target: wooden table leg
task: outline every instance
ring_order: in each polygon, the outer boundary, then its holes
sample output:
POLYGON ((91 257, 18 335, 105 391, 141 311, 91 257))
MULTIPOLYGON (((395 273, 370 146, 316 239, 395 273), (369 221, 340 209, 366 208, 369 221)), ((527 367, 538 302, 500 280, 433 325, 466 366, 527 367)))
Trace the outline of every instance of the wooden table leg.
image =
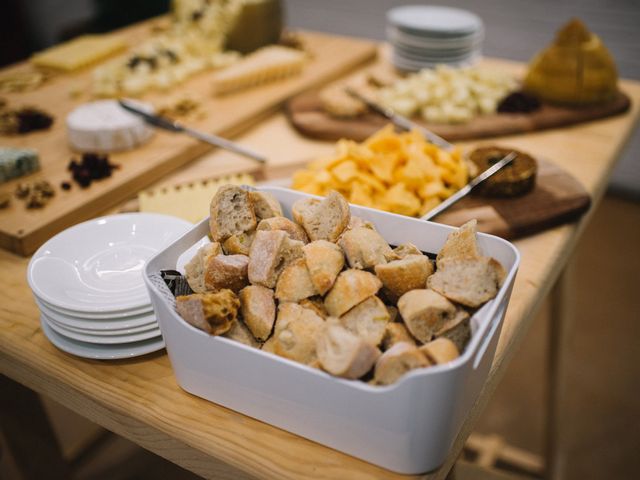
POLYGON ((21 475, 24 480, 39 480, 44 479, 51 480, 72 478, 69 466, 63 457, 56 437, 52 429, 39 397, 36 393, 5 376, 0 375, 0 424, 6 444, 21 475))
POLYGON ((567 389, 566 378, 566 354, 565 350, 568 346, 568 339, 572 324, 571 297, 571 262, 567 266, 558 279, 549 296, 550 303, 547 378, 547 414, 546 477, 550 479, 559 479, 563 477, 564 465, 564 459, 562 449, 564 436, 562 409, 567 389))

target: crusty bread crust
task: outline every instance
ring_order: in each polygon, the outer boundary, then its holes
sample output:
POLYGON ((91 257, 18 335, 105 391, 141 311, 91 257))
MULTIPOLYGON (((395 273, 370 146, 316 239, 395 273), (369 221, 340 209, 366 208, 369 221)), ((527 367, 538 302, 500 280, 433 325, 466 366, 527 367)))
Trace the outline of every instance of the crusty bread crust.
POLYGON ((240 291, 239 296, 242 317, 247 326, 255 338, 261 341, 265 341, 271 334, 276 317, 276 307, 273 290, 261 286, 253 285, 249 285, 240 291))
POLYGON ((456 312, 456 307, 446 298, 433 290, 423 289, 416 289, 406 293, 398 300, 398 309, 408 329, 413 336, 421 342, 425 343, 430 341, 434 335, 456 312))
POLYGON ((473 219, 463 225, 453 232, 449 234, 446 241, 436 258, 437 267, 440 268, 440 263, 443 259, 456 257, 471 258, 480 258, 482 255, 478 246, 476 237, 477 229, 477 220, 473 219))
POLYGON ((237 318, 237 319, 233 321, 230 329, 223 336, 230 339, 251 347, 254 348, 260 348, 260 344, 252 334, 245 323, 241 319, 237 318))
POLYGON ((343 252, 336 244, 323 240, 318 240, 308 244, 303 247, 304 258, 308 269, 311 280, 316 290, 320 295, 324 295, 333 285, 345 262, 343 252))
POLYGON ((361 377, 371 370, 375 362, 380 355, 380 351, 373 345, 336 323, 329 321, 323 330, 318 336, 316 343, 316 351, 321 368, 333 375, 349 379, 356 379, 361 377))
POLYGON ((459 351, 453 342, 446 338, 438 338, 419 347, 420 350, 432 364, 442 364, 447 363, 459 357, 459 351))
POLYGON ((224 185, 218 189, 211 202, 210 209, 210 219, 209 221, 211 236, 216 241, 222 242, 233 235, 249 231, 255 229, 257 224, 252 202, 247 191, 236 185, 224 185))
POLYGON ((375 267, 377 265, 384 264, 395 257, 391 248, 381 235, 377 231, 363 227, 357 227, 344 233, 339 240, 339 244, 344 251, 348 262, 351 268, 368 269, 375 267))
POLYGON ((279 202, 271 193, 262 191, 250 191, 249 196, 253 205, 255 215, 258 222, 264 219, 274 217, 283 216, 282 208, 279 202))
POLYGON ((230 290, 224 289, 217 292, 200 293, 184 296, 178 296, 176 299, 176 309, 179 315, 188 323, 212 335, 220 335, 225 333, 231 329, 233 323, 236 319, 240 303, 236 295, 230 290))
POLYGON ((317 337, 324 327, 324 320, 311 310, 294 303, 281 303, 278 308, 277 320, 274 331, 275 341, 274 350, 277 355, 309 365, 317 361, 316 344, 317 337))
POLYGON ((430 366, 429 362, 422 352, 414 345, 404 342, 398 342, 380 356, 376 362, 374 376, 374 383, 381 385, 388 385, 393 383, 409 371, 415 369, 430 366))
POLYGON ((314 198, 304 198, 296 201, 292 206, 292 215, 293 219, 297 224, 302 225, 304 217, 311 215, 314 209, 319 205, 321 200, 314 198))
POLYGON ((205 267, 205 288, 209 291, 214 291, 225 288, 237 292, 249 284, 248 275, 248 268, 249 258, 245 255, 219 255, 208 257, 205 267))
POLYGON ((206 292, 205 281, 205 266, 208 258, 222 253, 220 245, 217 241, 212 243, 209 243, 201 247, 194 256, 185 266, 185 277, 192 290, 196 293, 202 293, 206 292))
POLYGON ((286 233, 280 230, 267 231, 267 230, 256 231, 256 236, 252 244, 249 257, 248 272, 248 276, 250 283, 264 286, 268 288, 274 288, 281 272, 289 263, 303 255, 302 250, 303 243, 295 240, 291 240, 286 233))
POLYGON ((376 346, 380 344, 384 335, 386 327, 390 319, 389 313, 385 305, 379 298, 374 295, 368 298, 351 309, 340 318, 340 322, 346 329, 355 334, 367 342, 376 346))
POLYGON ((433 272, 433 266, 430 261, 425 255, 419 254, 420 255, 410 254, 401 259, 384 264, 375 265, 375 273, 382 282, 385 288, 392 294, 387 296, 397 299, 410 290, 426 288, 427 279, 433 272))
POLYGON ((411 335, 404 324, 399 322, 389 322, 386 326, 381 345, 384 352, 397 343, 403 342, 415 345, 415 339, 411 335))
POLYGON ((469 313, 461 308, 459 308, 454 316, 449 320, 435 333, 435 337, 438 338, 442 337, 451 340, 456 346, 459 352, 463 352, 464 349, 471 337, 470 318, 469 313))
POLYGON ((306 244, 309 240, 305 231, 301 226, 285 217, 281 216, 278 217, 274 217, 261 220, 257 227, 257 230, 281 230, 287 233, 291 239, 301 241, 306 244))
POLYGON ((251 230, 251 231, 235 234, 225 240, 222 246, 225 254, 230 255, 238 254, 249 255, 251 245, 255 236, 255 230, 251 230))
POLYGON ((294 203, 293 208, 293 213, 295 221, 302 225, 310 240, 326 240, 335 242, 346 228, 350 220, 350 211, 348 203, 344 197, 337 192, 331 191, 323 200, 318 203, 310 201, 312 199, 301 199, 294 203))
POLYGON ((376 294, 382 285, 381 281, 374 275, 365 271, 354 269, 350 269, 344 271, 339 274, 333 286, 325 298, 325 307, 331 316, 337 317, 341 316, 356 305, 371 296, 376 294))
POLYGON ((298 258, 283 269, 277 281, 275 293, 275 298, 282 302, 292 302, 296 303, 306 298, 316 295, 317 292, 311 280, 304 258, 298 258))

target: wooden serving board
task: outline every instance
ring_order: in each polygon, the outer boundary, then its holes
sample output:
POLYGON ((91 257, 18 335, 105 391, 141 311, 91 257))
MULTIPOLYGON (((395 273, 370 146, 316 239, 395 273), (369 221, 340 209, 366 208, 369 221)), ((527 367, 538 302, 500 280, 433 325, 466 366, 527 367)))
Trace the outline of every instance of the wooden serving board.
MULTIPOLYGON (((631 102, 628 96, 623 92, 618 92, 616 98, 605 104, 575 109, 553 106, 545 104, 537 111, 527 114, 491 114, 477 117, 465 124, 457 125, 432 124, 416 119, 416 123, 421 124, 442 137, 450 141, 456 141, 525 133, 535 131, 572 125, 608 117, 626 112, 630 108, 631 102)), ((287 104, 286 113, 292 125, 302 134, 312 138, 335 141, 344 138, 360 141, 365 139, 387 124, 388 120, 374 113, 368 113, 354 119, 340 119, 327 114, 323 109, 317 92, 308 92, 291 99, 287 104)))
MULTIPOLYGON (((135 150, 111 155, 111 161, 121 167, 109 178, 95 182, 86 190, 74 185, 69 192, 59 189, 60 182, 71 179, 66 166, 74 155, 67 143, 65 120, 68 113, 79 105, 90 100, 91 68, 74 74, 60 74, 34 91, 2 95, 11 107, 34 105, 55 116, 55 123, 50 130, 12 137, 0 137, 0 145, 5 146, 34 148, 39 151, 42 169, 38 173, 0 185, 0 192, 12 193, 19 182, 46 179, 56 188, 56 196, 44 209, 27 211, 22 201, 14 199, 9 208, 0 211, 0 246, 24 255, 31 254, 51 236, 69 226, 92 217, 125 200, 163 176, 212 149, 209 145, 201 143, 182 135, 159 131, 150 142, 135 150), (78 98, 72 94, 73 90, 85 92, 78 98)), ((188 95, 197 99, 206 115, 204 119, 184 121, 188 126, 227 136, 232 136, 276 111, 290 98, 308 89, 332 80, 375 58, 378 48, 372 42, 311 32, 300 32, 300 37, 312 57, 300 75, 218 98, 211 97, 209 74, 204 72, 167 92, 152 92, 141 99, 161 105, 188 95)), ((149 21, 118 32, 132 45, 147 37, 152 27, 149 21)), ((4 71, 31 70, 29 64, 22 64, 4 71)))
POLYGON ((538 173, 534 189, 525 195, 509 198, 491 198, 471 194, 435 218, 434 221, 454 226, 459 226, 474 218, 478 220, 478 231, 489 233, 511 240, 538 232, 576 219, 589 209, 591 202, 590 196, 578 180, 552 162, 538 159, 538 173))

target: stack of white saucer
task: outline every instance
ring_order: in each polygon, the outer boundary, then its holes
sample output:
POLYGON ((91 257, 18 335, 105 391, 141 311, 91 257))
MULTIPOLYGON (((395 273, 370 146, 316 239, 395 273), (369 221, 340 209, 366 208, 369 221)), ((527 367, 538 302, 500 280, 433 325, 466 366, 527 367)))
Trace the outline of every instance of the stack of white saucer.
POLYGON ((144 264, 152 256, 189 229, 191 224, 175 217, 153 214, 124 214, 100 218, 79 224, 64 231, 49 240, 35 253, 28 267, 27 278, 40 311, 40 319, 43 332, 54 345, 65 352, 86 358, 103 359, 127 358, 145 354, 164 348, 164 343, 142 277, 144 264))
POLYGON ((401 70, 414 71, 442 64, 461 66, 469 65, 479 58, 484 34, 484 28, 482 20, 472 12, 456 8, 424 5, 413 5, 393 8, 387 12, 387 39, 393 47, 392 63, 401 70))

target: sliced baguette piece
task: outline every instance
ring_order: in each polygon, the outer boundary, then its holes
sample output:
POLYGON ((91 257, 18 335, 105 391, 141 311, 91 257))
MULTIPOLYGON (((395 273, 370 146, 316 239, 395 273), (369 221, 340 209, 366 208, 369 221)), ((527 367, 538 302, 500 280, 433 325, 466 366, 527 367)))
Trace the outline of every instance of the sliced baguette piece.
POLYGON ((456 314, 456 307, 446 298, 433 290, 425 289, 416 289, 406 293, 398 300, 398 309, 409 332, 418 340, 423 343, 429 342, 433 337, 436 331, 439 331, 446 322, 456 314))
POLYGON ((276 307, 273 290, 262 286, 254 285, 249 285, 240 291, 239 296, 241 313, 245 323, 255 338, 261 341, 266 341, 272 331, 276 316, 276 307))
POLYGON ((357 379, 369 372, 380 355, 380 351, 373 345, 334 322, 328 321, 324 329, 318 336, 316 343, 317 356, 322 369, 333 375, 349 379, 357 379))
POLYGON ((302 225, 304 217, 310 216, 317 206, 320 204, 321 200, 314 198, 304 198, 296 201, 292 206, 292 215, 293 219, 297 224, 302 225))
POLYGON ((380 344, 384 335, 386 327, 390 319, 389 313, 385 305, 379 298, 374 295, 368 298, 352 308, 340 318, 341 325, 354 334, 371 344, 376 346, 380 344))
POLYGON ((399 258, 404 258, 409 255, 423 255, 423 253, 413 244, 409 242, 401 244, 394 248, 393 251, 399 258))
POLYGON ((398 379, 411 370, 429 366, 430 364, 424 354, 413 344, 406 342, 398 342, 380 356, 376 362, 374 374, 374 383, 380 385, 389 385, 397 381, 398 379))
POLYGON ((418 255, 410 254, 399 260, 395 260, 385 264, 379 264, 375 266, 375 273, 382 282, 384 287, 392 294, 388 297, 395 297, 396 300, 408 291, 416 289, 422 289, 426 287, 427 279, 433 272, 433 266, 427 256, 420 254, 418 255))
POLYGON ((372 230, 376 230, 375 225, 371 221, 365 220, 357 216, 351 215, 350 220, 347 226, 346 230, 350 230, 361 227, 363 228, 367 228, 372 230))
POLYGON ((306 233, 302 227, 296 223, 283 216, 279 216, 275 217, 269 218, 260 221, 256 230, 280 230, 286 232, 291 239, 301 241, 306 244, 309 240, 306 233))
POLYGON ((357 227, 344 233, 339 240, 340 247, 344 250, 348 263, 351 268, 366 269, 370 269, 380 264, 386 264, 389 259, 395 258, 392 250, 388 244, 384 239, 377 231, 363 227, 357 227))
POLYGON ((185 277, 192 290, 196 293, 203 293, 206 291, 205 284, 205 266, 208 258, 222 253, 222 250, 218 242, 212 242, 201 247, 190 261, 185 266, 185 277))
POLYGON ((256 339, 246 325, 241 319, 237 318, 237 319, 233 321, 231 327, 223 336, 230 339, 251 347, 254 348, 260 348, 261 344, 256 339))
POLYGON ((249 196, 253 205, 255 215, 258 222, 264 219, 275 217, 282 217, 283 214, 281 206, 279 202, 271 193, 262 191, 250 191, 249 196))
POLYGON ((322 297, 318 296, 313 296, 315 297, 305 298, 298 303, 303 307, 314 311, 317 315, 326 320, 330 316, 326 310, 322 297))
POLYGON ((415 341, 403 323, 390 322, 386 325, 384 334, 381 345, 383 351, 389 350, 394 345, 398 343, 403 342, 415 345, 415 341))
POLYGON ((281 303, 278 308, 277 318, 274 333, 275 341, 274 350, 277 355, 308 365, 312 364, 317 360, 316 345, 316 339, 324 327, 325 321, 311 310, 294 303, 281 303))
POLYGON ((470 318, 470 314, 461 308, 459 308, 453 318, 447 321, 435 334, 435 338, 446 338, 452 341, 456 346, 459 352, 463 352, 471 337, 470 318))
POLYGON ((443 259, 460 257, 467 258, 480 258, 482 255, 479 249, 476 236, 477 230, 477 220, 473 219, 464 224, 455 231, 449 234, 446 241, 436 258, 436 265, 440 269, 440 263, 443 259))
POLYGON ((314 296, 318 293, 315 288, 311 280, 304 258, 298 258, 290 263, 282 271, 277 281, 275 293, 275 298, 282 302, 292 302, 296 303, 306 298, 314 296))
POLYGON ((249 257, 245 255, 220 255, 208 257, 205 267, 205 288, 210 291, 214 291, 225 288, 233 291, 237 293, 249 283, 248 276, 248 269, 249 257))
POLYGON ((326 309, 331 316, 339 317, 355 306, 369 297, 376 294, 382 285, 381 281, 374 275, 366 271, 354 269, 350 269, 344 271, 339 274, 333 286, 326 296, 324 304, 326 309))
POLYGON ((245 255, 249 255, 251 245, 255 236, 255 230, 232 235, 222 243, 222 247, 225 254, 230 255, 238 254, 245 255))
POLYGON ((286 233, 280 230, 268 231, 262 230, 256 232, 256 236, 251 246, 249 257, 248 272, 248 276, 250 283, 264 286, 268 288, 275 288, 278 277, 283 269, 294 260, 303 256, 302 249, 303 243, 295 240, 291 240, 286 233))
POLYGON ((344 255, 340 247, 333 243, 323 240, 318 240, 305 245, 303 248, 304 257, 311 280, 316 290, 320 295, 324 295, 333 285, 338 275, 343 269, 345 262, 344 255))
POLYGON ((467 257, 455 257, 440 260, 437 271, 429 277, 427 284, 429 288, 445 296, 450 300, 472 308, 476 308, 495 297, 504 279, 505 273, 503 267, 494 259, 490 257, 471 258, 467 257))
POLYGON ((444 338, 438 338, 419 347, 419 349, 427 358, 432 364, 437 364, 437 365, 449 362, 459 357, 459 351, 454 343, 448 339, 444 338))
POLYGON ((346 228, 350 220, 350 212, 348 203, 342 195, 335 191, 331 191, 323 200, 316 204, 305 199, 299 200, 293 204, 294 217, 298 223, 300 223, 306 232, 310 240, 326 240, 335 242, 346 228), (301 206, 296 206, 298 203, 299 201, 301 206))
POLYGON ((238 234, 255 229, 257 224, 252 202, 247 191, 238 186, 229 184, 223 186, 218 189, 211 202, 210 209, 210 220, 209 220, 211 236, 216 241, 222 242, 234 234, 238 234))
POLYGON ((230 290, 224 289, 217 292, 198 293, 185 296, 178 296, 176 299, 176 309, 179 315, 186 321, 193 326, 213 335, 221 335, 231 330, 232 324, 236 319, 240 303, 236 295, 230 290))

